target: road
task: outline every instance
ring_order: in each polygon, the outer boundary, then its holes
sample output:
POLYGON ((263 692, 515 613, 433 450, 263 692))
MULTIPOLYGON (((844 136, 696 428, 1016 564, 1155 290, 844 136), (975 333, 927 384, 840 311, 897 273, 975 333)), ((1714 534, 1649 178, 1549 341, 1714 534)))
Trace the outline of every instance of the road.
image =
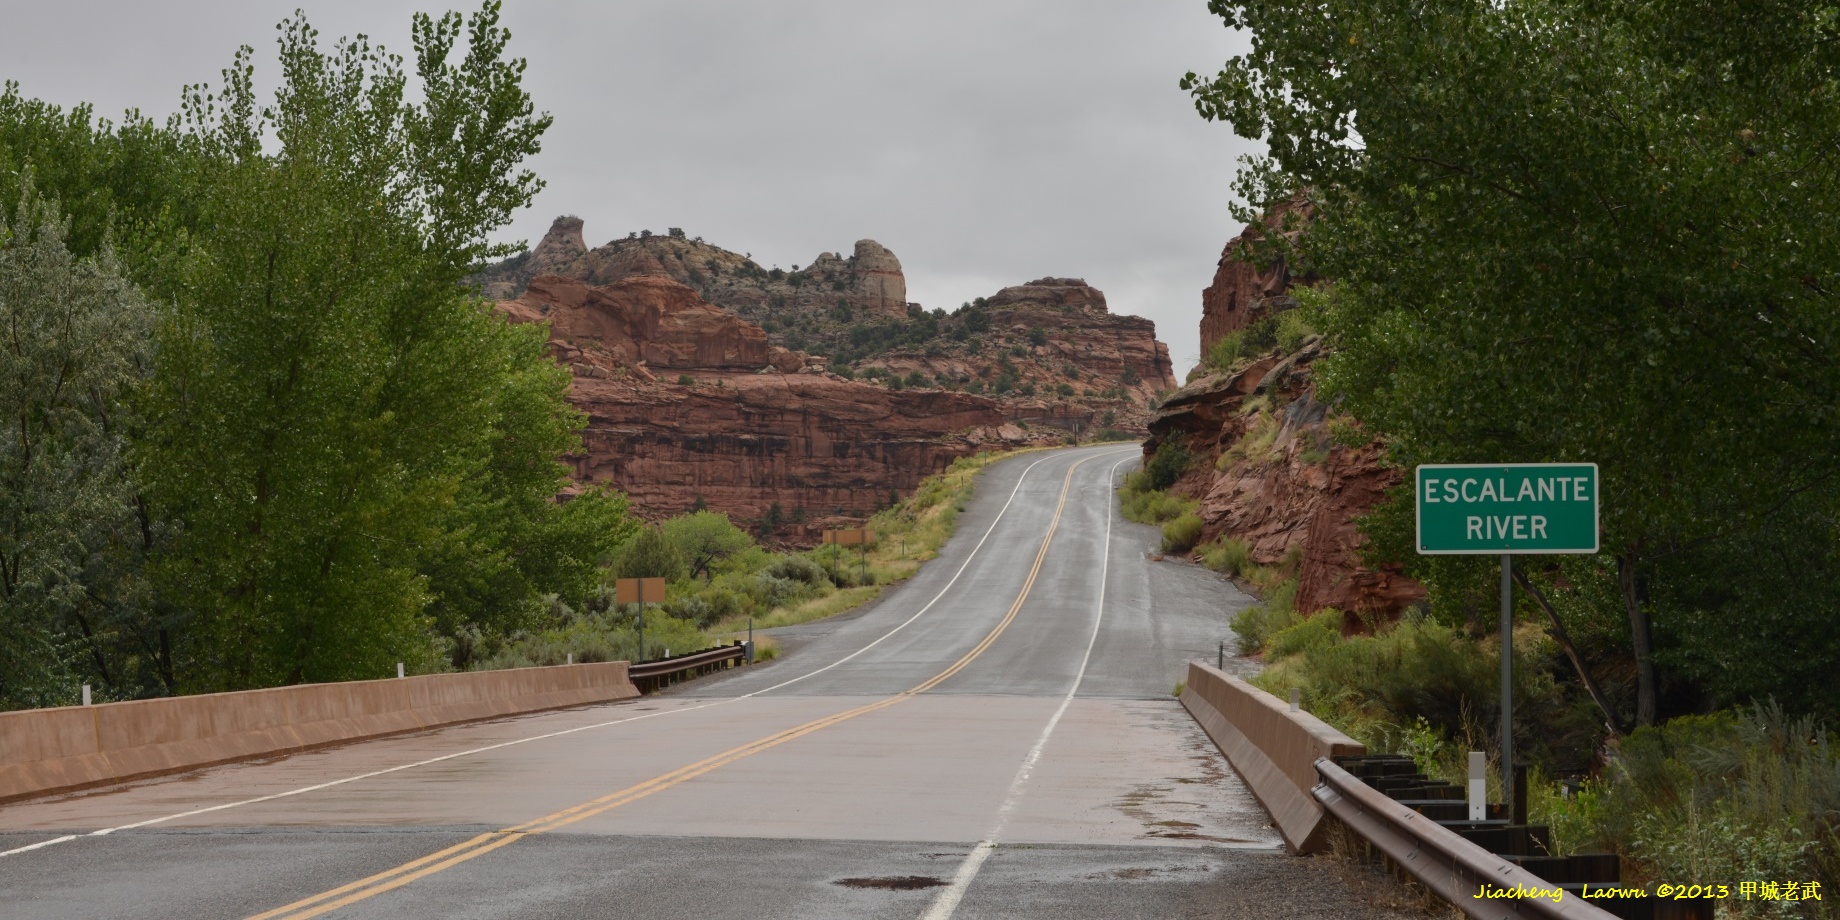
POLYGON ((1111 486, 1138 457, 1134 444, 1021 455, 989 467, 942 555, 869 608, 785 632, 779 660, 688 683, 637 701, 495 720, 0 808, 0 918, 575 918, 962 918, 1379 917, 1318 861, 1285 857, 1264 813, 1170 694, 1190 657, 1212 657, 1232 611, 1250 600, 1202 569, 1153 559, 1156 530, 1117 518, 1111 486))

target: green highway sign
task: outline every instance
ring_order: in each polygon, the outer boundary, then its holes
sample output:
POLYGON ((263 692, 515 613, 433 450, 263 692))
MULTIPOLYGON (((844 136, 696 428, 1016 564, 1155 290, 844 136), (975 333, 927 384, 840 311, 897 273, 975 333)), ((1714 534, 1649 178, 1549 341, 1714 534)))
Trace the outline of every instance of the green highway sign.
POLYGON ((1421 465, 1416 470, 1417 545, 1420 554, 1587 554, 1599 551, 1599 472, 1595 463, 1557 464, 1421 465))

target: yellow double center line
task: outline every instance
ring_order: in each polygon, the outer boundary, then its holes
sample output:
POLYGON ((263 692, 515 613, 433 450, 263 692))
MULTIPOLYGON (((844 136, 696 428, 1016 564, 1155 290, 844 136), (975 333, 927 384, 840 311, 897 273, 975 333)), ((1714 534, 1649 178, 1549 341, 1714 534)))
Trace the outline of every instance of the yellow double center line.
POLYGON ((820 730, 895 705, 933 688, 955 675, 988 649, 1016 618, 1039 575, 1066 504, 1074 472, 1090 458, 1083 458, 1068 468, 1055 511, 1025 581, 1005 615, 980 642, 950 666, 917 685, 890 697, 808 722, 731 749, 610 794, 501 830, 490 832, 382 872, 254 916, 250 920, 306 920, 404 886, 530 836, 550 832, 680 784, 741 759, 820 730))

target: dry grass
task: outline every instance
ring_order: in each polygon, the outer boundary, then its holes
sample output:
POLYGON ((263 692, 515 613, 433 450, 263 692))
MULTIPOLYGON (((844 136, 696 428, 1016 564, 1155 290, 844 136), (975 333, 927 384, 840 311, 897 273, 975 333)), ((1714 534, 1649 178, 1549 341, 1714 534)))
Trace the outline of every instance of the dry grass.
MULTIPOLYGON (((863 554, 845 549, 836 560, 840 575, 863 583, 791 606, 778 607, 753 622, 756 629, 799 624, 842 614, 875 599, 885 588, 914 576, 924 561, 932 559, 955 532, 958 517, 972 497, 979 473, 995 461, 1045 448, 1027 448, 1021 450, 983 453, 956 461, 945 471, 922 481, 911 497, 873 516, 866 526, 876 538, 863 554)), ((746 633, 746 618, 734 618, 717 623, 715 629, 729 634, 746 633)))
POLYGON ((1369 904, 1379 909, 1438 920, 1461 920, 1465 915, 1460 910, 1402 871, 1389 866, 1362 837, 1333 817, 1324 816, 1328 849, 1324 855, 1343 884, 1369 904))

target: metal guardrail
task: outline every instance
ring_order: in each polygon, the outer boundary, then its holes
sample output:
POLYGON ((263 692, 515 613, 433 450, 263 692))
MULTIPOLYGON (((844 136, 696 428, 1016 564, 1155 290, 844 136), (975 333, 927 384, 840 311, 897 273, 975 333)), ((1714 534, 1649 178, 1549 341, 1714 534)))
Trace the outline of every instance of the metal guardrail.
POLYGON ((1325 757, 1314 762, 1321 780, 1310 792, 1326 811, 1370 843, 1390 861, 1471 918, 1490 920, 1533 917, 1569 920, 1615 920, 1615 915, 1591 904, 1568 890, 1561 898, 1496 898, 1476 896, 1483 887, 1508 891, 1548 891, 1560 887, 1483 848, 1372 787, 1325 757))
POLYGON ((641 692, 651 692, 682 680, 715 670, 732 667, 738 662, 746 659, 748 650, 745 644, 738 641, 734 644, 630 665, 627 675, 641 692))

